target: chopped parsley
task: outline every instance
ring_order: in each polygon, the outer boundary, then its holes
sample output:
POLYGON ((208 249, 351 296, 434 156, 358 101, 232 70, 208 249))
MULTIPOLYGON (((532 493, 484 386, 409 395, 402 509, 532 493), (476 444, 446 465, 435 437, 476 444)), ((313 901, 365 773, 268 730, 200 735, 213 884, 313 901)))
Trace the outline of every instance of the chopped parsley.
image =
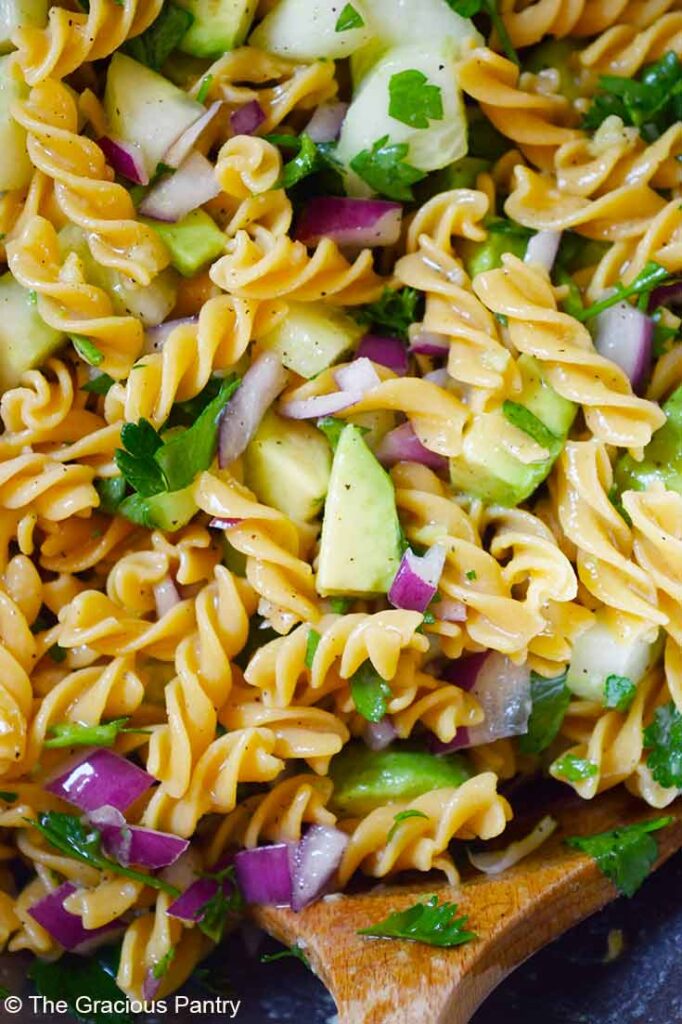
POLYGON ((127 717, 123 717, 95 725, 85 725, 81 723, 57 723, 48 727, 48 736, 43 745, 48 748, 61 748, 75 746, 86 746, 111 747, 120 733, 145 733, 150 730, 126 728, 127 717))
POLYGON ((641 885, 648 875, 658 856, 658 844, 650 834, 668 826, 672 821, 672 817, 664 817, 621 827, 597 835, 568 837, 565 842, 571 847, 579 850, 593 857, 603 874, 611 880, 621 894, 631 897, 641 885))
POLYGON ((133 1024, 133 1017, 127 1008, 128 1003, 124 994, 115 983, 121 946, 104 946, 87 957, 68 953, 54 962, 35 958, 29 968, 28 975, 34 983, 38 994, 55 1002, 62 1000, 66 1002, 73 1018, 83 1024, 133 1024))
POLYGON ((391 696, 391 690, 386 680, 378 674, 369 660, 366 660, 349 679, 352 698, 356 709, 367 721, 378 723, 386 713, 387 701, 391 696))
POLYGON ((504 22, 499 12, 496 0, 445 0, 451 9, 464 18, 471 18, 481 13, 488 16, 496 32, 503 50, 508 59, 519 65, 519 58, 512 44, 504 22))
POLYGON ((88 364, 94 367, 98 366, 104 361, 104 356, 100 349, 88 338, 79 334, 71 334, 69 336, 75 350, 81 359, 88 364))
POLYGON ((101 373, 96 375, 80 387, 82 391, 99 395, 106 395, 115 382, 111 376, 105 373, 101 373))
POLYGON ((235 870, 234 865, 230 864, 221 871, 204 876, 216 881, 216 888, 214 894, 204 905, 201 909, 198 924, 203 933, 217 944, 222 940, 226 924, 230 916, 239 913, 243 909, 244 901, 236 882, 234 874, 235 870))
POLYGON ((671 275, 664 267, 654 261, 649 261, 629 285, 618 284, 610 295, 586 308, 569 312, 577 319, 583 322, 588 320, 623 300, 634 296, 645 297, 656 287, 669 279, 671 275))
POLYGON ((472 569, 466 571, 465 574, 466 579, 470 581, 475 581, 477 578, 477 574, 476 570, 472 569))
POLYGON ((391 76, 389 83, 389 116, 415 129, 428 129, 430 120, 443 120, 442 90, 437 86, 429 83, 427 76, 417 69, 408 69, 391 76))
POLYGON ((290 189, 304 179, 320 172, 330 172, 333 176, 326 191, 343 194, 339 164, 334 155, 334 143, 316 143, 304 132, 299 136, 284 134, 272 134, 264 136, 266 140, 279 147, 295 154, 283 167, 281 175, 276 187, 290 189))
POLYGON ((523 754, 538 754, 549 747, 558 733, 570 702, 570 692, 566 684, 567 672, 548 679, 531 671, 531 696, 532 704, 527 733, 519 738, 519 748, 523 754))
POLYGON ((386 838, 387 844, 393 838, 403 821, 413 818, 420 818, 428 820, 428 816, 423 812, 416 809, 408 809, 394 815, 394 822, 389 831, 386 838))
POLYGON ((14 803, 18 799, 18 795, 16 792, 6 791, 0 791, 0 799, 8 803, 14 803))
POLYGON ((295 958, 299 960, 308 968, 310 968, 309 962, 303 950, 298 943, 294 943, 291 947, 272 953, 263 955, 260 959, 261 963, 266 964, 287 958, 295 958))
POLYGON ((582 127, 589 131, 595 131, 607 117, 616 115, 627 125, 636 127, 644 139, 650 142, 655 140, 671 126, 682 120, 682 64, 676 54, 670 51, 655 62, 644 67, 638 76, 633 78, 609 75, 601 76, 598 81, 598 91, 583 118, 582 127))
POLYGON ((405 341, 407 340, 409 327, 419 319, 423 296, 415 289, 408 286, 397 289, 385 288, 380 298, 374 302, 360 307, 353 311, 353 317, 361 324, 373 327, 405 341))
POLYGON ((357 934, 377 937, 406 939, 440 947, 452 947, 466 943, 476 938, 475 933, 467 930, 468 920, 466 916, 457 916, 458 905, 447 901, 440 904, 436 895, 431 895, 424 904, 419 902, 404 910, 392 913, 384 920, 376 924, 359 930, 357 934))
POLYGON ((533 412, 522 404, 508 400, 503 401, 503 414, 508 421, 527 435, 540 446, 552 452, 555 448, 559 440, 533 412))
POLYGON ((351 29, 364 27, 365 23, 362 17, 357 10, 353 7, 351 3, 347 3, 342 10, 335 25, 335 32, 339 33, 347 31, 351 29))
POLYGON ((562 757, 555 761, 552 767, 553 773, 570 782, 577 782, 595 777, 598 773, 599 769, 597 764, 589 759, 581 758, 576 755, 571 753, 567 753, 562 757))
POLYGON ((350 167, 376 192, 393 200, 410 201, 414 199, 411 186, 422 180, 427 174, 406 162, 409 147, 407 143, 391 143, 388 134, 374 142, 371 148, 363 150, 350 160, 350 167))
POLYGON ((113 515, 117 514, 120 504, 124 500, 126 492, 126 481, 123 476, 119 475, 114 477, 95 480, 95 487, 100 499, 99 509, 108 514, 113 515))
MULTIPOLYGON (((47 653, 51 658, 51 659, 57 663, 61 663, 65 661, 67 656, 67 650, 56 643, 48 649, 47 653)), ((43 745, 49 745, 48 743, 43 745)))
POLYGON ((202 78, 196 98, 199 103, 204 103, 210 90, 213 80, 214 75, 208 74, 202 78))
POLYGON ((305 662, 306 667, 312 670, 313 661, 318 647, 321 640, 321 636, 314 628, 310 628, 308 633, 306 645, 305 662))
POLYGON ((637 692, 637 688, 633 681, 626 677, 613 674, 606 678, 604 686, 604 705, 608 708, 614 709, 620 712, 626 712, 632 704, 637 692))
POLYGON ((354 599, 345 597, 334 597, 330 599, 330 607, 332 612, 336 614, 346 614, 352 605, 354 599))
POLYGON ((136 60, 156 71, 160 71, 168 57, 176 49, 194 21, 193 14, 169 0, 165 1, 157 18, 142 34, 127 41, 122 49, 136 60))
POLYGON ((336 449, 341 433, 347 424, 343 420, 330 416, 319 418, 316 424, 317 428, 323 432, 328 440, 332 450, 336 449))
POLYGON ((673 701, 656 709, 653 721, 644 731, 643 737, 644 745, 651 750, 646 761, 655 781, 665 788, 682 788, 682 715, 677 709, 673 701))
POLYGON ((176 952, 175 947, 171 947, 161 959, 153 965, 152 970, 153 977, 158 980, 164 977, 167 973, 174 958, 176 952))

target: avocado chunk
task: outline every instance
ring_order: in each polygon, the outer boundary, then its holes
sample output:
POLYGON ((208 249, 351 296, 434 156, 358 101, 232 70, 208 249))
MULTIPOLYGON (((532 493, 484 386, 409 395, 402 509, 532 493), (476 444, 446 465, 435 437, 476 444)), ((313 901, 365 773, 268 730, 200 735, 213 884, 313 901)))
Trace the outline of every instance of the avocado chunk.
POLYGON ((119 512, 131 521, 148 528, 158 528, 167 532, 174 532, 187 524, 198 511, 193 495, 193 488, 190 486, 182 490, 160 493, 146 498, 139 494, 133 494, 123 500, 119 507, 119 512))
POLYGON ((260 340, 261 346, 271 349, 280 355, 283 365, 306 379, 312 378, 338 361, 347 352, 354 348, 366 330, 343 311, 320 302, 289 302, 287 316, 260 340))
POLYGON ((434 195, 440 192, 463 188, 474 189, 478 175, 487 171, 491 166, 489 161, 478 157, 465 156, 432 175, 434 195))
POLYGON ((287 420, 270 411, 265 416, 243 456, 245 482, 256 494, 259 500, 278 509, 296 521, 310 521, 321 511, 327 491, 332 461, 330 447, 324 435, 310 424, 301 421, 287 420))
POLYGON ((488 234, 484 242, 475 242, 465 239, 461 241, 458 248, 468 275, 473 278, 480 273, 499 267, 502 263, 502 256, 507 253, 511 253, 521 259, 525 256, 528 240, 532 232, 505 219, 497 218, 485 224, 488 234))
POLYGON ((0 191, 22 189, 28 185, 32 177, 33 167, 27 151, 26 130, 11 116, 11 107, 15 101, 26 99, 30 90, 24 80, 19 65, 12 54, 0 58, 0 191))
POLYGON ((612 675, 625 677, 635 684, 639 683, 660 652, 660 642, 641 635, 634 636, 618 636, 606 612, 598 611, 594 622, 590 628, 578 636, 574 643, 566 681, 568 687, 576 696, 603 704, 605 680, 612 675))
POLYGON ((12 36, 19 29, 36 27, 41 28, 47 24, 47 0, 3 0, 0 4, 0 52, 4 53, 13 49, 12 36))
POLYGON ((529 410, 551 434, 547 448, 549 456, 534 463, 523 463, 501 444, 500 437, 509 427, 508 421, 502 409, 476 414, 464 436, 462 454, 450 460, 451 483, 455 489, 491 502, 509 506, 517 505, 531 495, 548 474, 561 451, 576 413, 576 405, 557 394, 544 378, 539 363, 532 357, 523 355, 517 360, 523 383, 522 391, 515 399, 515 404, 529 410))
POLYGON ((224 235, 210 216, 204 210, 198 209, 191 212, 175 223, 168 223, 142 218, 143 222, 154 228, 168 249, 171 256, 171 263, 183 276, 191 277, 203 266, 217 257, 223 252, 226 240, 224 235))
POLYGON ((467 761, 461 754, 437 756, 428 752, 402 748, 398 745, 379 751, 372 751, 363 744, 351 743, 331 759, 329 773, 334 783, 333 809, 344 816, 362 816, 390 802, 410 800, 434 789, 459 786, 472 776, 467 761))
POLYGON ((180 43, 180 49, 186 53, 197 57, 214 59, 242 44, 248 32, 257 7, 257 0, 180 0, 180 4, 192 14, 194 21, 180 43))
POLYGON ((628 453, 622 455, 616 463, 614 477, 616 488, 621 493, 626 490, 646 490, 650 484, 657 482, 663 483, 666 489, 682 493, 682 385, 670 397, 662 406, 667 418, 665 423, 653 435, 649 443, 645 448, 643 460, 637 463, 628 453))
POLYGON ((22 287, 9 272, 0 277, 0 390, 16 386, 24 372, 37 367, 64 343, 65 335, 46 324, 39 315, 34 295, 22 287))
POLYGON ((349 424, 341 432, 334 456, 324 511, 316 587, 321 596, 381 594, 388 591, 399 565, 401 557, 401 531, 396 509, 394 488, 391 480, 366 444, 359 428, 349 424))

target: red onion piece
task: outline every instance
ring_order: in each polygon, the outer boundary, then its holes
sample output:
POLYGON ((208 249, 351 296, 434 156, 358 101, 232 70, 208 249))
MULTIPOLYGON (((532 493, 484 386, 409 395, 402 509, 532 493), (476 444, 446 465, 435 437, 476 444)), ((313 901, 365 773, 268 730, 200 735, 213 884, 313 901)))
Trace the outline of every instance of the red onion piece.
POLYGON ((296 399, 283 403, 278 410, 285 418, 300 419, 309 419, 330 416, 351 406, 361 399, 361 394, 348 391, 341 391, 328 394, 315 396, 304 399, 296 399))
POLYGON ((173 331, 179 326, 198 323, 198 316, 191 316, 167 321, 150 328, 145 331, 145 343, 143 351, 147 354, 160 351, 173 331))
POLYGON ((450 345, 448 337, 442 334, 425 330, 419 325, 413 325, 418 329, 413 332, 410 328, 409 334, 410 336, 410 351, 416 354, 438 357, 444 357, 448 355, 450 345))
POLYGON ((394 607, 406 610, 424 612, 435 595, 445 563, 446 553, 445 548, 437 544, 431 547, 424 556, 420 557, 408 548, 404 553, 388 593, 388 600, 394 607))
POLYGON ((428 380, 444 388, 448 385, 450 378, 448 371, 444 366, 440 368, 429 372, 423 375, 423 380, 428 380))
POLYGON ((679 308, 682 304, 682 279, 672 283, 660 286, 656 288, 650 293, 648 309, 652 313, 657 307, 661 306, 671 309, 679 308))
POLYGON ((97 140, 97 144, 104 154, 109 163, 117 173, 134 183, 140 185, 147 185, 149 181, 149 176, 145 168, 143 156, 136 144, 119 141, 109 137, 103 136, 97 140))
POLYGON ((176 222, 220 193, 220 186, 216 178, 213 165, 200 153, 193 151, 182 164, 175 173, 163 177, 146 196, 139 207, 141 213, 154 220, 165 222, 176 222))
POLYGON ((181 596, 174 581, 170 576, 166 576, 163 580, 155 585, 153 589, 156 606, 157 618, 160 619, 177 605, 181 602, 181 596))
POLYGON ((133 864, 155 869, 166 867, 174 863, 189 846, 189 840, 183 839, 171 834, 125 823, 123 826, 99 825, 98 828, 102 836, 102 846, 109 856, 125 867, 133 864))
POLYGON ((433 606, 433 612, 436 619, 449 622, 465 622, 467 618, 467 606, 462 602, 446 598, 443 598, 433 606))
POLYGON ((68 950, 75 950, 83 944, 110 932, 119 927, 117 922, 111 922, 95 929, 86 929, 83 925, 81 917, 65 910, 64 901, 77 890, 77 886, 70 882, 65 882, 27 909, 28 913, 62 946, 68 950))
POLYGON ((292 891, 291 907, 295 911, 299 911, 320 897, 331 881, 337 870, 349 840, 347 835, 336 828, 318 825, 312 825, 296 847, 293 856, 292 891))
POLYGON ((406 348, 398 338, 373 334, 367 334, 361 340, 354 359, 366 358, 387 367, 398 376, 406 376, 408 369, 408 358, 406 348))
POLYGON ((342 125, 349 104, 339 101, 320 104, 316 109, 311 119, 305 129, 305 133, 316 143, 334 142, 339 137, 342 125))
POLYGON ((340 368, 334 372, 335 381, 344 392, 349 392, 361 396, 382 382, 369 358, 356 358, 353 362, 340 368))
POLYGON ((142 994, 143 1000, 150 1002, 154 1000, 158 992, 161 985, 162 977, 155 977, 153 968, 148 968, 143 979, 142 990, 142 994))
POLYGON ((552 269, 560 244, 562 232, 554 229, 542 229, 532 236, 528 242, 524 259, 525 263, 534 263, 541 266, 549 273, 552 269))
POLYGON ((190 885, 187 890, 170 905, 167 912, 169 916, 189 921, 199 921, 206 905, 216 894, 220 884, 216 880, 207 878, 199 878, 190 885))
POLYGON ((287 842, 240 851, 235 857, 236 880, 245 900, 250 903, 283 906, 291 906, 292 892, 292 870, 291 866, 292 848, 287 842))
POLYGON ((387 246, 395 244, 400 236, 402 208, 399 203, 381 200, 326 196, 319 196, 309 201, 299 220, 295 237, 307 245, 314 245, 326 236, 338 245, 367 246, 387 246))
POLYGON ((264 352, 257 357, 245 374, 238 389, 225 407, 220 417, 218 450, 220 467, 224 468, 229 465, 244 452, 257 430, 265 413, 286 385, 288 376, 278 356, 271 352, 264 352))
POLYGON ((364 728, 363 735, 363 740, 369 749, 374 750, 383 750, 393 742, 397 737, 397 732, 393 723, 392 719, 389 715, 385 715, 378 723, 367 722, 364 728))
POLYGON ((506 657, 494 651, 455 661, 442 676, 473 694, 481 704, 485 717, 482 723, 471 727, 459 728, 453 740, 444 744, 434 736, 429 737, 429 745, 435 754, 444 754, 456 750, 476 746, 499 739, 526 733, 531 709, 530 682, 530 672, 527 667, 515 665, 506 657))
POLYGON ((87 812, 109 805, 121 811, 125 810, 155 783, 154 777, 128 760, 105 748, 97 748, 79 755, 65 771, 44 786, 48 791, 87 812))
POLYGON ((421 444, 410 423, 406 422, 386 434, 381 440, 375 452, 376 456, 383 466, 390 467, 401 461, 409 461, 422 464, 438 472, 447 469, 448 462, 445 457, 431 451, 421 444))
POLYGON ((171 167, 177 168, 181 165, 194 147, 202 133, 215 117, 222 105, 222 101, 216 101, 176 139, 165 153, 162 162, 171 167))
POLYGON ((232 130, 235 135, 251 135, 255 133, 260 126, 266 119, 266 115, 258 101, 254 99, 235 110, 230 115, 230 123, 232 130))
POLYGON ((635 392, 641 388, 648 374, 651 361, 654 327, 652 319, 624 300, 596 315, 595 321, 595 347, 599 353, 621 367, 628 377, 635 392))

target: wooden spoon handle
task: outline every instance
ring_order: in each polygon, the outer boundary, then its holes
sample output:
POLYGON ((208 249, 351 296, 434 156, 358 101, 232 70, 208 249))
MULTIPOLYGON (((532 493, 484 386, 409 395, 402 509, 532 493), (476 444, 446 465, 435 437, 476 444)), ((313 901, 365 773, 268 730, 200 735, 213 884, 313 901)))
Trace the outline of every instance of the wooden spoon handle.
MULTIPOLYGON (((298 942, 336 1001, 341 1024, 466 1024, 483 1000, 514 968, 547 943, 618 895, 591 858, 566 848, 561 837, 572 834, 592 834, 653 815, 623 791, 615 791, 576 810, 574 806, 556 814, 562 827, 539 851, 499 877, 478 875, 456 888, 448 886, 378 886, 368 893, 324 899, 298 915, 287 909, 261 907, 255 913, 256 920, 274 936, 289 945, 298 942), (356 930, 382 920, 392 911, 404 909, 434 891, 444 900, 456 901, 478 937, 474 942, 447 950, 412 942, 362 938, 356 930)), ((660 863, 682 846, 682 808, 677 806, 665 811, 674 815, 675 824, 659 833, 660 863)))

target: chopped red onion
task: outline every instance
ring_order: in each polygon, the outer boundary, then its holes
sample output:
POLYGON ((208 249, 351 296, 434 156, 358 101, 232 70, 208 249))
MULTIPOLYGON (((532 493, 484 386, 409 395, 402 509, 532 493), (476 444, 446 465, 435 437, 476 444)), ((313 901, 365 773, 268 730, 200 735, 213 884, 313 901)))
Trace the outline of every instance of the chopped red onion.
POLYGON ((434 604, 433 611, 435 618, 441 621, 454 622, 465 622, 467 618, 467 606, 462 602, 446 598, 443 598, 434 604))
POLYGON ((150 328, 145 331, 145 338, 144 353, 149 354, 161 350, 171 334, 178 326, 198 323, 198 316, 191 316, 167 321, 150 328))
POLYGON ((145 168, 143 156, 137 145, 133 143, 124 142, 104 136, 97 140, 97 144, 104 154, 107 160, 116 172, 130 181, 139 185, 147 185, 149 181, 149 176, 145 168))
POLYGON ((163 580, 155 585, 153 589, 156 606, 157 619, 160 619, 177 605, 181 602, 181 596, 174 581, 170 576, 166 576, 163 580))
POLYGON ((442 334, 425 330, 419 325, 412 325, 417 329, 413 332, 411 327, 409 331, 410 339, 410 351, 416 354, 438 357, 444 357, 448 355, 450 344, 448 337, 442 334))
POLYGON ((408 358, 405 346, 398 338, 373 334, 368 334, 362 337, 354 359, 367 358, 373 362, 383 365, 399 376, 406 376, 408 369, 408 358))
POLYGON ((660 306, 676 309, 682 306, 682 279, 672 283, 655 288, 650 294, 648 308, 651 313, 660 306))
MULTIPOLYGON (((380 384, 381 380, 368 357, 357 358, 350 363, 337 369, 334 373, 335 380, 342 391, 362 396, 368 391, 380 384)), ((360 400, 355 397, 355 401, 360 400)))
POLYGON ((94 811, 107 804, 123 812, 155 783, 154 777, 128 760, 105 748, 97 748, 78 755, 65 771, 44 786, 48 791, 87 812, 94 811))
POLYGON ((65 882, 27 909, 28 913, 62 946, 68 950, 75 950, 83 944, 110 932, 120 926, 115 921, 94 929, 85 929, 81 916, 68 912, 64 906, 64 901, 77 890, 77 886, 70 882, 65 882))
POLYGON ((652 319, 634 306, 624 300, 596 315, 595 321, 595 347, 600 354, 620 366, 628 377, 635 392, 641 388, 648 374, 651 361, 654 327, 652 319))
POLYGON ((253 135, 265 120, 266 115, 258 101, 254 99, 248 102, 241 107, 233 111, 230 115, 230 123, 232 130, 235 135, 253 135))
POLYGON ((364 727, 363 738, 366 745, 372 750, 383 750, 393 742, 397 737, 397 731, 390 715, 386 715, 378 722, 367 722, 364 727))
POLYGON ((175 862, 189 846, 189 841, 171 834, 125 823, 121 826, 103 825, 97 826, 102 836, 102 846, 109 856, 125 867, 131 864, 141 865, 153 869, 166 867, 175 862))
POLYGON ((523 262, 537 264, 544 268, 547 272, 551 272, 561 240, 562 232, 554 229, 543 229, 534 234, 528 242, 523 262))
POLYGON ((291 866, 292 848, 289 843, 280 843, 241 851, 235 857, 236 880, 245 900, 249 903, 283 906, 291 906, 292 892, 292 870, 291 866))
POLYGON ((336 101, 321 104, 317 107, 311 119, 305 129, 305 133, 316 143, 332 142, 338 139, 345 116, 348 108, 348 104, 340 101, 336 101))
POLYGON ((441 545, 435 544, 421 558, 408 548, 404 553, 388 593, 388 600, 396 608, 413 611, 424 612, 435 595, 445 563, 446 551, 441 545))
POLYGON ((400 237, 402 208, 399 203, 382 200, 327 196, 319 196, 309 201, 299 220, 296 233, 297 239, 307 245, 315 245, 323 238, 329 238, 338 245, 367 246, 373 247, 394 245, 400 237))
POLYGON ((455 661, 442 676, 473 694, 481 704, 485 716, 483 722, 475 726, 458 728, 455 737, 448 743, 443 743, 434 736, 429 737, 429 745, 435 754, 445 754, 460 749, 472 747, 510 736, 526 734, 531 709, 530 672, 527 667, 515 665, 506 657, 494 651, 455 661))
POLYGON ((422 464, 438 472, 447 469, 448 461, 445 457, 429 450, 418 439, 410 423, 407 422, 388 432, 381 440, 375 452, 376 456, 383 466, 390 467, 401 461, 408 461, 422 464))
POLYGON ((265 413, 286 385, 288 377, 279 357, 271 352, 263 352, 254 361, 245 374, 238 389, 225 407, 220 417, 218 450, 220 467, 224 468, 230 465, 244 452, 257 430, 265 413))
POLYGON ((292 889, 291 907, 295 911, 299 911, 320 897, 330 883, 338 868, 349 840, 347 835, 336 828, 318 825, 312 825, 296 847, 293 856, 292 889))
POLYGON ((163 161, 167 166, 178 168, 183 162, 192 150, 202 133, 215 117, 222 105, 222 101, 216 101, 176 139, 164 154, 163 161))
MULTIPOLYGON (((201 919, 206 904, 215 896, 219 888, 226 885, 210 878, 199 878, 190 885, 169 907, 167 912, 169 916, 195 922, 201 919)), ((228 889, 232 889, 232 883, 227 880, 228 889)))
POLYGON ((445 367, 441 367, 441 368, 431 371, 423 375, 423 380, 428 380, 440 387, 446 388, 450 379, 448 371, 445 367))
POLYGON ((142 201, 139 208, 142 214, 154 220, 165 222, 177 222, 193 210, 201 206, 219 194, 220 186, 215 175, 213 165, 200 153, 193 150, 175 173, 163 176, 142 201))
POLYGON ((151 1002, 155 999, 161 985, 162 977, 155 977, 153 968, 148 968, 143 979, 142 990, 142 996, 145 1001, 151 1002))
POLYGON ((341 391, 302 399, 296 399, 283 403, 278 410, 285 418, 300 419, 309 419, 330 416, 351 406, 361 399, 361 394, 348 391, 341 391))

